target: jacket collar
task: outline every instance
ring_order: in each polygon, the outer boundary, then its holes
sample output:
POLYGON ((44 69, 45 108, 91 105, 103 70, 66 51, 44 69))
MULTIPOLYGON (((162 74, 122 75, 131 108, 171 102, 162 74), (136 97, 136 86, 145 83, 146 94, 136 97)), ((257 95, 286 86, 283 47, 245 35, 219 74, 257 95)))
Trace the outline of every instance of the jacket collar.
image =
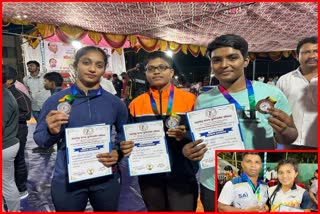
MULTIPOLYGON (((159 90, 154 88, 149 87, 151 88, 149 88, 149 93, 152 93, 152 96, 155 98, 159 98, 160 96, 159 90)), ((168 87, 166 87, 166 88, 162 90, 161 95, 162 98, 167 97, 169 97, 170 93, 170 86, 172 85, 168 85, 168 87)), ((176 88, 175 86, 174 89, 176 88)))

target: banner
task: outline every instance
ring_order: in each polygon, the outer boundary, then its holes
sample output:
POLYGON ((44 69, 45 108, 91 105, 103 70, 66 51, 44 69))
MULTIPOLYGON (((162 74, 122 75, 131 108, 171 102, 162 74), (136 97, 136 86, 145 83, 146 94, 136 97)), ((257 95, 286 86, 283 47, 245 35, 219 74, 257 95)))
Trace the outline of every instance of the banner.
MULTIPOLYGON (((71 84, 75 82, 76 76, 73 67, 74 58, 76 50, 71 44, 67 44, 59 42, 43 41, 44 45, 42 50, 39 45, 35 50, 24 40, 22 47, 24 62, 24 67, 25 75, 29 75, 27 68, 27 62, 33 60, 37 60, 40 64, 40 72, 43 73, 55 71, 61 73, 64 79, 64 85, 68 87, 71 84)), ((124 50, 120 56, 115 50, 112 54, 112 49, 108 47, 100 47, 108 56, 108 64, 106 68, 105 73, 110 75, 114 73, 119 75, 123 72, 126 72, 125 65, 124 50)))

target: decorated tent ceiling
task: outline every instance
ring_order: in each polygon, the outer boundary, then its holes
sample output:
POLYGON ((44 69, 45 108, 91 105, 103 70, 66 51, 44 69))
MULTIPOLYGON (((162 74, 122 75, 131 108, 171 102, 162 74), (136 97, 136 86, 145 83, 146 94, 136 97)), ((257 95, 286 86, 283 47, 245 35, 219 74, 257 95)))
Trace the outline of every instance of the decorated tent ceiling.
POLYGON ((77 27, 85 31, 93 41, 95 39, 100 41, 97 33, 104 33, 103 38, 107 38, 109 34, 121 34, 126 41, 121 46, 135 46, 139 39, 151 38, 155 41, 153 45, 159 47, 160 41, 177 43, 189 48, 195 47, 202 47, 200 52, 204 53, 205 48, 210 41, 221 34, 232 33, 243 36, 249 43, 249 52, 264 52, 294 50, 298 42, 302 37, 317 35, 317 20, 318 8, 316 2, 284 3, 259 3, 255 2, 237 3, 218 3, 212 2, 208 3, 198 2, 167 2, 133 3, 79 2, 70 3, 64 2, 44 2, 7 2, 2 4, 2 12, 3 20, 19 20, 34 24, 38 28, 42 28, 41 33, 55 32, 65 26, 77 27))

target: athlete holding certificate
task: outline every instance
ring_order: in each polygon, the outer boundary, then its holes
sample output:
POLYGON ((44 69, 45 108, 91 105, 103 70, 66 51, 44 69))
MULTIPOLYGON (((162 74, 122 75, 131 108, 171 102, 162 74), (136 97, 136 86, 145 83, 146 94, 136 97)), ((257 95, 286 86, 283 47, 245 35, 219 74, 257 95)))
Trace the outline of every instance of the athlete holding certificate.
MULTIPOLYGON (((294 142, 298 134, 292 119, 291 110, 286 97, 277 87, 259 82, 246 79, 245 74, 245 68, 249 65, 248 46, 247 41, 238 35, 229 34, 218 37, 209 44, 207 50, 207 54, 211 62, 212 71, 220 84, 209 91, 200 95, 197 100, 196 105, 196 109, 208 108, 214 106, 232 103, 236 106, 245 149, 275 149, 276 143, 285 144, 290 144, 294 142)), ((214 184, 214 168, 201 170, 200 180, 202 193, 208 193, 202 196, 207 199, 210 208, 213 212, 214 184)), ((199 140, 186 145, 183 150, 186 157, 192 160, 198 161, 202 159, 205 152, 205 145, 199 145, 203 140, 199 140)))
MULTIPOLYGON (((147 207, 148 211, 195 211, 197 203, 198 189, 197 181, 195 175, 198 170, 198 163, 188 160, 182 153, 182 149, 185 144, 191 141, 191 137, 187 130, 186 112, 193 110, 194 102, 196 98, 193 94, 177 88, 171 84, 171 80, 174 74, 172 67, 172 59, 163 52, 152 52, 147 58, 146 69, 146 76, 150 86, 149 92, 146 92, 133 100, 129 106, 131 122, 140 122, 138 123, 153 121, 162 120, 165 128, 166 134, 165 138, 167 143, 171 169, 170 173, 162 173, 138 176, 139 183, 143 199, 147 207)), ((137 142, 128 141, 126 142, 121 142, 121 148, 125 156, 129 156, 137 142)))
MULTIPOLYGON (((77 77, 76 83, 70 88, 56 93, 47 99, 42 108, 38 124, 34 134, 34 140, 41 147, 48 148, 57 142, 58 150, 56 161, 54 174, 51 187, 51 194, 56 211, 84 211, 89 199, 94 211, 117 211, 120 192, 119 174, 116 165, 119 160, 119 155, 117 149, 119 142, 124 139, 122 129, 122 125, 126 123, 128 114, 126 107, 119 98, 102 89, 99 83, 101 76, 104 74, 105 68, 108 63, 108 59, 104 51, 98 47, 88 46, 78 50, 75 56, 74 67, 76 71, 77 77), (110 141, 108 137, 102 136, 109 132, 99 133, 99 127, 91 125, 100 125, 102 124, 110 126, 114 125, 117 133, 115 144, 111 152, 102 152, 97 155, 95 165, 102 163, 101 167, 113 167, 113 174, 91 179, 73 183, 69 183, 67 165, 66 130, 80 130, 81 134, 75 135, 69 133, 70 144, 75 146, 72 152, 74 155, 79 154, 75 151, 83 152, 88 154, 95 149, 105 148, 110 141), (87 142, 90 136, 90 143, 87 142)), ((73 156, 78 162, 85 161, 82 156, 73 156)), ((86 169, 85 171, 90 174, 94 174, 95 169, 86 169)), ((94 157, 89 160, 94 162, 94 157)))

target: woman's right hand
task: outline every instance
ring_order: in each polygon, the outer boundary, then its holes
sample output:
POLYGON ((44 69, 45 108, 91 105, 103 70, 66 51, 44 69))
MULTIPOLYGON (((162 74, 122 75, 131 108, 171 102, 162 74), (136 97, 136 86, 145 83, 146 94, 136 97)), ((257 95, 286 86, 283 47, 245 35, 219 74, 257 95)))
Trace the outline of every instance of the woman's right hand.
POLYGON ((61 130, 61 127, 63 124, 67 124, 68 122, 69 115, 64 113, 64 112, 59 111, 55 110, 51 110, 46 117, 46 121, 48 128, 49 132, 53 135, 59 134, 61 130))
POLYGON ((125 157, 131 156, 130 155, 132 151, 134 146, 134 142, 132 141, 124 141, 120 142, 120 148, 124 156, 125 157))

